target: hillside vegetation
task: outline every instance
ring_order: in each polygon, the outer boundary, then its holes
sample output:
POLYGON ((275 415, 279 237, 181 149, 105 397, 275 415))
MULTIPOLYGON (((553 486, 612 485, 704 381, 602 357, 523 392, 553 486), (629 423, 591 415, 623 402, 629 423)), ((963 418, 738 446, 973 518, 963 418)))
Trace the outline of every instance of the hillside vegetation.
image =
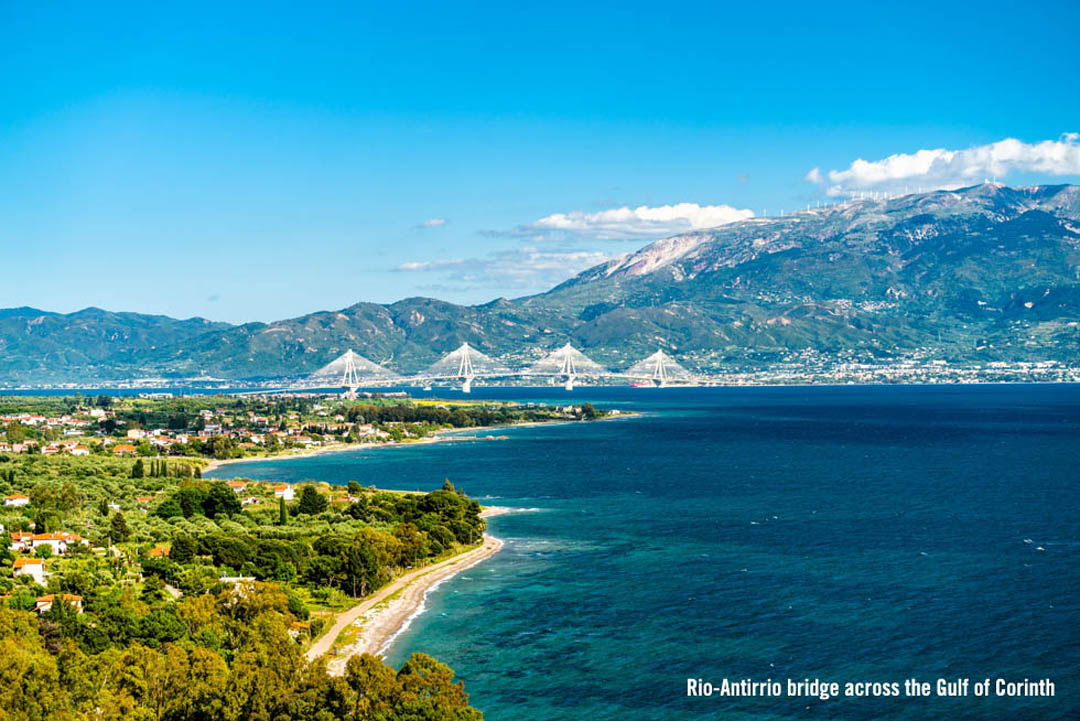
POLYGON ((323 629, 334 611, 344 609, 406 569, 476 546, 484 528, 479 505, 449 484, 428 494, 387 493, 355 483, 334 490, 324 484, 301 484, 297 499, 276 498, 271 486, 247 480, 241 490, 221 482, 173 476, 166 467, 198 459, 153 459, 148 463, 164 472, 145 475, 135 469, 142 459, 0 454, 0 493, 11 498, 28 497, 26 506, 4 506, 0 519, 14 546, 0 549, 0 679, 0 720, 111 719, 319 720, 372 719, 481 719, 449 668, 419 653, 396 671, 370 655, 350 658, 344 677, 329 677, 322 661, 306 663, 303 650, 323 629), (24 571, 29 560, 45 572, 37 578, 24 571), (255 501, 241 506, 241 492, 255 501))

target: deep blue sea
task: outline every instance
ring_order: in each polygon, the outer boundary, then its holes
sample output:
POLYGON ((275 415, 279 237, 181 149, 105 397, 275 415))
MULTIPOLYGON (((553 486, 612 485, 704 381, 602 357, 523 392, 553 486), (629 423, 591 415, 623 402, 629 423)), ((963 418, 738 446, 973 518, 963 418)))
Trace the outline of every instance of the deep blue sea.
POLYGON ((447 478, 484 503, 530 510, 491 519, 489 532, 508 541, 502 553, 440 586, 388 655, 394 665, 419 649, 451 665, 488 721, 720 719, 1080 719, 1080 387, 1055 385, 992 386, 799 387, 683 389, 476 389, 471 397, 582 402, 642 412, 630 419, 510 429, 508 442, 468 442, 363 450, 308 458, 225 466, 219 475, 281 480, 357 481, 393 489, 434 490, 447 478), (687 678, 864 681, 1049 678, 1056 683, 1056 698, 893 698, 687 698, 687 678))

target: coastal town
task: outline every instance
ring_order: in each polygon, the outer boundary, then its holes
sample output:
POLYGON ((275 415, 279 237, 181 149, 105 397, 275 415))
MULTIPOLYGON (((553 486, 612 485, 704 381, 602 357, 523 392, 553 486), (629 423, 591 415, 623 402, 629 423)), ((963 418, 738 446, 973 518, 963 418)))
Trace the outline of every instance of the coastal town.
POLYGON ((9 397, 5 406, 19 408, 18 412, 0 410, 0 453, 84 456, 104 454, 119 457, 193 456, 224 460, 255 456, 297 453, 347 445, 418 441, 441 431, 524 421, 578 420, 596 415, 590 404, 549 405, 545 403, 422 401, 413 402, 396 395, 376 396, 365 401, 353 402, 328 394, 176 397, 167 392, 125 399, 108 396, 58 399, 9 397), (18 406, 41 408, 30 411, 18 406))
MULTIPOLYGON (((367 478, 340 484, 310 481, 270 482, 245 477, 203 478, 208 469, 226 462, 438 440, 445 431, 474 429, 471 435, 453 435, 459 441, 496 440, 507 436, 482 429, 523 424, 593 420, 618 415, 586 404, 566 406, 520 403, 417 401, 399 396, 348 399, 335 396, 300 395, 293 397, 253 396, 142 397, 0 397, 0 534, 0 624, 14 625, 0 653, 45 676, 33 716, 62 716, 73 708, 98 708, 100 718, 124 718, 122 709, 149 704, 144 687, 130 685, 121 670, 134 662, 148 674, 160 649, 169 649, 160 671, 188 686, 207 682, 194 659, 224 666, 224 659, 238 659, 209 681, 230 719, 252 718, 295 697, 305 666, 328 668, 315 697, 318 706, 338 692, 354 698, 389 669, 374 655, 419 606, 428 587, 498 551, 502 543, 485 535, 485 518, 499 509, 484 509, 448 479, 428 492, 386 491, 367 478), (254 672, 278 692, 274 699, 252 686, 238 693, 232 687, 254 672), (67 689, 60 681, 78 669, 94 682, 67 689)), ((416 674, 435 674, 419 683, 442 700, 453 718, 475 718, 448 668, 420 654, 409 661, 416 674)), ((416 698, 395 690, 379 702, 404 714, 416 698)), ((30 697, 0 692, 4 709, 25 709, 30 697)), ((401 684, 413 684, 404 670, 396 672, 401 684)))

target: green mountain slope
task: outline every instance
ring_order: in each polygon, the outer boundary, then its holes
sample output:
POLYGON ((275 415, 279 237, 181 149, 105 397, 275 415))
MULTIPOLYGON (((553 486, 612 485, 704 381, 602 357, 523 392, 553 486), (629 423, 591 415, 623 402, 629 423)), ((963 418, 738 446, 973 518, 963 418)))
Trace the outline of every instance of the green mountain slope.
POLYGON ((231 326, 198 318, 179 320, 164 316, 109 312, 94 307, 68 314, 60 314, 24 307, 0 310, 0 380, 12 382, 37 382, 79 380, 86 378, 120 378, 144 371, 132 366, 145 356, 152 356, 160 347, 183 342, 197 336, 222 330, 231 326))

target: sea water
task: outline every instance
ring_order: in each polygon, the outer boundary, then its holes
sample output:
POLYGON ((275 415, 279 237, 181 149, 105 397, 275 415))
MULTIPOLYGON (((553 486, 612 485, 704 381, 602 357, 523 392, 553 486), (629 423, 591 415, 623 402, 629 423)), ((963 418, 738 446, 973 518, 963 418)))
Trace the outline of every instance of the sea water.
POLYGON ((468 441, 352 451, 312 457, 223 466, 216 476, 360 483, 395 489, 432 490, 447 478, 483 503, 524 510, 489 520, 490 532, 508 542, 500 554, 441 585, 387 654, 394 665, 420 650, 451 665, 489 721, 564 719, 1054 719, 1080 716, 1080 386, 1000 385, 994 386, 803 387, 678 389, 475 389, 472 397, 596 405, 641 413, 636 418, 516 428, 505 441, 468 441), (687 694, 692 679, 718 686, 725 681, 779 682, 898 683, 914 678, 934 688, 928 697, 710 696, 687 694), (974 683, 1051 679, 1055 697, 975 696, 974 683), (959 686, 967 678, 966 695, 937 694, 959 686))

